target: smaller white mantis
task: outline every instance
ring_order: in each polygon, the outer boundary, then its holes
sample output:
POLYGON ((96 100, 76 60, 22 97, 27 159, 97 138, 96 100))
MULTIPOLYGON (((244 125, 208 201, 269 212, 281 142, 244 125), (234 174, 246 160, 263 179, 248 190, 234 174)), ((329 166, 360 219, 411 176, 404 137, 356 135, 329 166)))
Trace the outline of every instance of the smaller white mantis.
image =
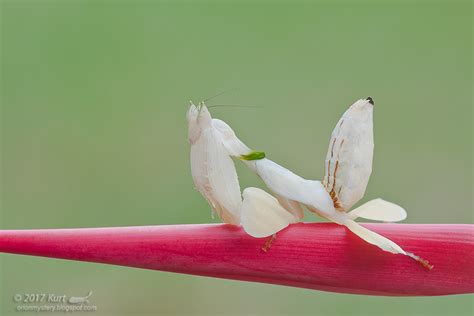
POLYGON ((279 231, 298 219, 282 207, 275 198, 264 191, 256 188, 248 188, 243 192, 244 202, 242 198, 237 174, 231 156, 247 157, 247 159, 262 158, 264 153, 253 152, 237 138, 228 125, 223 121, 211 118, 209 111, 203 103, 198 106, 191 104, 187 114, 189 134, 188 139, 191 145, 191 171, 196 188, 206 199, 214 212, 216 212, 223 222, 236 225, 243 224, 245 230, 254 237, 267 237, 279 231))
POLYGON ((372 170, 373 144, 373 101, 370 97, 357 101, 344 113, 332 133, 326 160, 324 182, 304 179, 285 168, 266 158, 264 153, 253 151, 239 139, 229 125, 220 120, 212 118, 203 101, 197 106, 191 102, 187 115, 189 133, 188 137, 191 145, 191 168, 195 186, 207 200, 212 208, 219 216, 223 222, 236 225, 242 224, 245 231, 250 235, 257 238, 270 236, 291 224, 299 221, 304 215, 303 205, 310 211, 341 225, 345 226, 362 239, 390 253, 407 255, 418 261, 428 268, 433 268, 428 262, 413 254, 405 251, 394 242, 360 225, 354 221, 357 217, 388 222, 400 221, 406 218, 406 211, 398 205, 379 199, 372 200, 349 212, 350 208, 363 197, 372 170), (239 158, 255 173, 260 177, 277 198, 258 188, 246 188, 241 196, 237 174, 231 156, 239 158))

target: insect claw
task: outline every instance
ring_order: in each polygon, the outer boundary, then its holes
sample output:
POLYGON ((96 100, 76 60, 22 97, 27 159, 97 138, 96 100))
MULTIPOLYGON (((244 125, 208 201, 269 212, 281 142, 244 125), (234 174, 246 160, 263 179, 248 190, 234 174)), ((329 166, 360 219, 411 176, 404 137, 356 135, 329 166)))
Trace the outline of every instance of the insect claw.
POLYGON ((421 264, 424 268, 428 270, 432 270, 434 267, 434 265, 430 264, 428 260, 422 258, 412 253, 408 252, 406 252, 407 256, 408 256, 416 261, 421 264))
POLYGON ((268 252, 268 251, 271 247, 273 243, 276 238, 276 234, 273 234, 271 238, 265 242, 264 246, 261 248, 264 253, 268 252))

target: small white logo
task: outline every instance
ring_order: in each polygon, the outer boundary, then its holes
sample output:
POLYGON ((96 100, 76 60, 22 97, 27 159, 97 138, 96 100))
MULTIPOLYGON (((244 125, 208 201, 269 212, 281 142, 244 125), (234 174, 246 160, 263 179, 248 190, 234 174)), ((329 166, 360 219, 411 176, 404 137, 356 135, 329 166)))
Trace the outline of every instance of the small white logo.
POLYGON ((90 290, 87 296, 80 297, 72 296, 68 299, 68 303, 71 304, 81 304, 85 303, 89 304, 90 303, 88 299, 92 294, 92 290, 91 292, 90 290))

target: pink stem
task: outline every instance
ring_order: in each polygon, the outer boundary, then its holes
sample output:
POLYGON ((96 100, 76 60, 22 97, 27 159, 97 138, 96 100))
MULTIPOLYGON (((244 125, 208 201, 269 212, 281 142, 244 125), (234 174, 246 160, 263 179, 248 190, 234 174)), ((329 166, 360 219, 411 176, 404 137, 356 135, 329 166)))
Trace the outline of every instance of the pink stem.
POLYGON ((397 243, 404 249, 428 260, 435 268, 429 272, 407 256, 390 254, 366 243, 340 225, 327 223, 298 223, 280 232, 268 252, 261 251, 267 239, 256 239, 249 236, 239 227, 219 224, 100 228, 28 230, 0 230, 0 252, 21 254, 118 265, 221 278, 276 284, 344 293, 403 296, 424 296, 469 293, 474 292, 474 242, 473 225, 455 224, 451 225, 411 224, 363 224, 368 228, 387 237, 397 243))

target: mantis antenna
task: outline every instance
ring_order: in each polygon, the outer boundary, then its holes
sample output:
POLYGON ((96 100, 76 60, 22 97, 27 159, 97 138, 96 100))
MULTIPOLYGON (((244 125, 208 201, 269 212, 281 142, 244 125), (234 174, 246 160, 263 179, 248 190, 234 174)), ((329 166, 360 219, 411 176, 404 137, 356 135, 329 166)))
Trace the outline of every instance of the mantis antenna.
POLYGON ((202 102, 206 102, 211 100, 219 96, 234 90, 236 89, 234 88, 230 89, 228 89, 220 92, 214 95, 203 100, 202 102))
POLYGON ((218 105, 214 105, 206 106, 209 108, 224 107, 228 107, 245 108, 264 108, 263 106, 255 105, 236 105, 232 104, 228 105, 224 104, 216 104, 218 105))

